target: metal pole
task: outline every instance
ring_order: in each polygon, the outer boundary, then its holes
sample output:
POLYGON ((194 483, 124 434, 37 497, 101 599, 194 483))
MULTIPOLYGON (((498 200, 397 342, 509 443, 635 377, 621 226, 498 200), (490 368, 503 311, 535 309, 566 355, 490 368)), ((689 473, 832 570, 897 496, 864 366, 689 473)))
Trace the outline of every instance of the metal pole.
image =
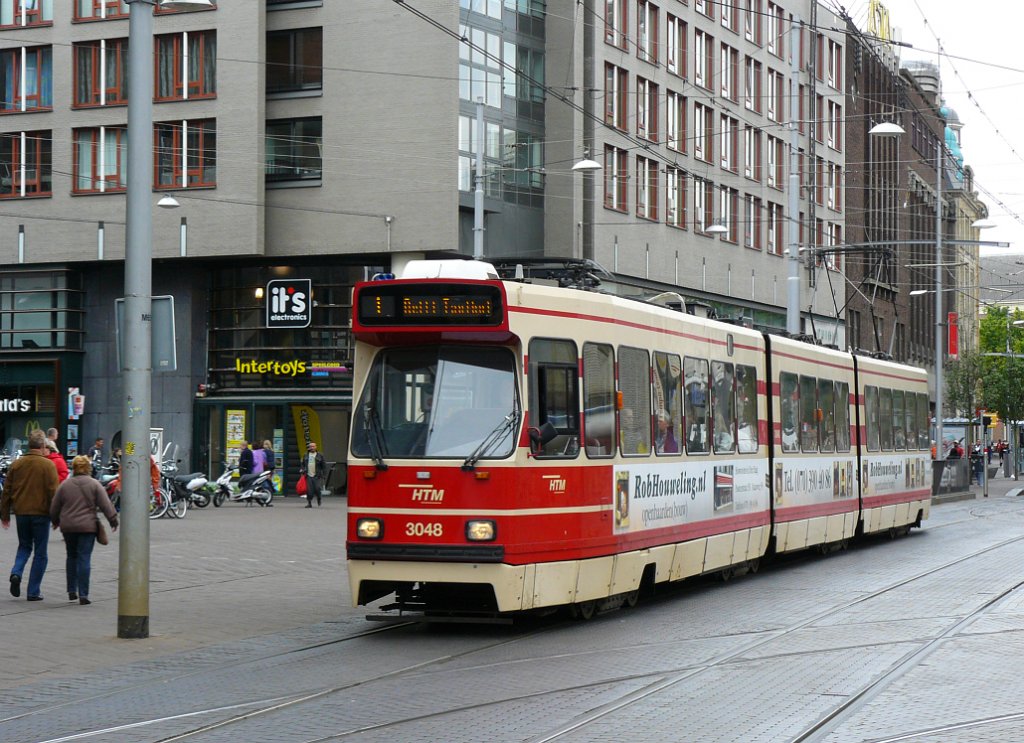
POLYGON ((121 515, 118 590, 118 638, 145 638, 149 636, 149 507, 150 481, 151 349, 152 217, 151 213, 153 57, 153 6, 145 0, 133 0, 129 13, 129 68, 135 72, 129 76, 127 136, 128 157, 126 217, 124 340, 124 402, 121 515))
POLYGON ((944 142, 941 135, 937 144, 936 165, 936 219, 935 236, 936 256, 935 279, 936 286, 935 315, 935 404, 936 436, 940 452, 944 452, 943 409, 944 392, 943 387, 943 355, 944 347, 943 331, 944 327, 942 314, 943 302, 943 290, 942 207, 942 191, 944 142))
POLYGON ((475 184, 474 219, 474 260, 483 260, 484 250, 484 141, 485 133, 483 111, 484 103, 482 97, 478 97, 476 107, 476 161, 475 184))
MULTIPOLYGON (((791 49, 791 74, 792 88, 790 96, 790 163, 788 205, 789 217, 788 221, 790 230, 789 241, 786 326, 787 332, 791 335, 800 334, 800 275, 799 244, 799 214, 800 192, 799 169, 799 60, 797 52, 791 49)), ((794 19, 793 25, 800 24, 799 19, 794 19)))

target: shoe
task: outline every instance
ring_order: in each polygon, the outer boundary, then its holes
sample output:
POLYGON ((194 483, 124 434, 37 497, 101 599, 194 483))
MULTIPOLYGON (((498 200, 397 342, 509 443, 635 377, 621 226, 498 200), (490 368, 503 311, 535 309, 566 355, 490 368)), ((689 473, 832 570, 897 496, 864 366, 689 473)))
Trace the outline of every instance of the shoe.
POLYGON ((42 601, 43 597, 41 595, 37 595, 35 596, 27 596, 27 600, 30 601, 42 601))
MULTIPOLYGON (((311 503, 306 503, 308 504, 304 507, 308 509, 313 507, 311 503)), ((13 593, 13 589, 12 587, 12 591, 13 593)), ((13 578, 12 579, 13 581, 13 578)))
POLYGON ((80 605, 89 605, 92 603, 89 599, 84 597, 80 597, 79 600, 80 605))
POLYGON ((68 595, 68 600, 71 601, 76 601, 78 598, 78 594, 75 592, 69 592, 68 595))
POLYGON ((12 574, 10 577, 10 592, 12 596, 16 597, 20 597, 20 588, 21 576, 16 575, 12 574))

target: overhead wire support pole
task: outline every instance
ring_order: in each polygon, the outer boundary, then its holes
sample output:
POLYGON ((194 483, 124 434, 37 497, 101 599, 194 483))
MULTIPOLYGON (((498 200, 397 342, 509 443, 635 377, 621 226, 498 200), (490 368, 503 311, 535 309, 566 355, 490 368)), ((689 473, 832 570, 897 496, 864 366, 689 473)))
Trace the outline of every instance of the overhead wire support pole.
POLYGON ((935 404, 936 438, 939 454, 944 457, 944 431, 943 426, 944 378, 943 361, 944 341, 943 334, 945 325, 942 318, 943 302, 943 257, 942 234, 943 205, 942 197, 944 142, 943 135, 940 133, 936 155, 936 208, 935 241, 936 256, 935 279, 936 296, 935 303, 935 404))
POLYGON ((484 102, 482 97, 478 97, 476 104, 476 149, 474 216, 474 226, 473 230, 474 238, 474 251, 473 256, 475 260, 482 260, 484 255, 484 142, 485 132, 483 111, 484 102))
MULTIPOLYGON (((790 46, 791 79, 789 129, 790 127, 790 141, 788 211, 789 240, 788 259, 786 331, 793 336, 800 334, 800 292, 799 219, 800 188, 799 171, 799 57, 791 38, 790 46)), ((791 29, 801 22, 795 17, 791 29)))

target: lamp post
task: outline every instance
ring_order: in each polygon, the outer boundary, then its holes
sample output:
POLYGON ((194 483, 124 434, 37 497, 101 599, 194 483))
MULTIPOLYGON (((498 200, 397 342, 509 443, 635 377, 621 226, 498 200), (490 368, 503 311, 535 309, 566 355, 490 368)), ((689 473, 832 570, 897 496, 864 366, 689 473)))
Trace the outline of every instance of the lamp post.
POLYGON ((158 5, 170 8, 195 8, 213 6, 211 0, 126 0, 129 4, 129 48, 128 67, 136 73, 129 76, 127 131, 128 158, 126 200, 125 292, 123 378, 125 402, 123 432, 121 535, 120 539, 118 585, 118 638, 145 638, 149 636, 149 544, 150 444, 152 354, 151 350, 152 276, 152 163, 153 141, 152 107, 153 89, 153 8, 158 5))

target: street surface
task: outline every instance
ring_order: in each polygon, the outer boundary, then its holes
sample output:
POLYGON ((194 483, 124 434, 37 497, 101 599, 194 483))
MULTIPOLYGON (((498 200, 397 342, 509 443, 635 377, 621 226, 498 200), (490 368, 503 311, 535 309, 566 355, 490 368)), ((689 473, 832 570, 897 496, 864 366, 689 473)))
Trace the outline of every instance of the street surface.
MULTIPOLYGON (((704 578, 652 597, 637 607, 578 622, 559 617, 508 626, 383 626, 365 621, 366 608, 350 608, 344 564, 344 499, 328 499, 322 509, 305 509, 301 500, 277 500, 272 509, 233 505, 190 511, 184 520, 151 521, 151 639, 117 640, 116 538, 94 552, 92 607, 68 603, 64 589, 64 548, 58 534, 52 537, 43 603, 0 596, 4 649, 0 673, 0 741, 196 742, 399 741, 660 742, 667 741, 1005 741, 1019 738, 1024 716, 1019 663, 1024 654, 1024 502, 1011 479, 993 480, 990 497, 935 504, 926 527, 900 539, 871 539, 846 552, 786 558, 728 583, 704 578)), ((0 533, 0 570, 8 571, 17 545, 14 529, 0 533)))

